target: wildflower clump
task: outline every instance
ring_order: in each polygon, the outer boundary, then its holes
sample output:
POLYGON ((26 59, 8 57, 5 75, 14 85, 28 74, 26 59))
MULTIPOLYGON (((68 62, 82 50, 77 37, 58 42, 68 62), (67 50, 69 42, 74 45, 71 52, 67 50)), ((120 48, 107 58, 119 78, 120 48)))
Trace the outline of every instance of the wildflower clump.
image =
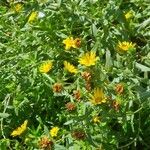
POLYGON ((150 90, 149 84, 150 68, 150 6, 146 0, 66 0, 0 0, 0 77, 0 99, 0 118, 1 122, 0 133, 1 137, 0 144, 0 149, 32 150, 36 149, 43 150, 97 150, 104 149, 108 150, 119 149, 139 149, 139 145, 143 150, 148 149, 150 138, 149 126, 150 122, 149 108, 150 90), (24 120, 20 122, 24 118, 30 118, 29 122, 24 120))
POLYGON ((14 137, 17 136, 21 135, 26 129, 27 128, 28 120, 25 120, 23 124, 12 132, 11 135, 12 136, 14 137))

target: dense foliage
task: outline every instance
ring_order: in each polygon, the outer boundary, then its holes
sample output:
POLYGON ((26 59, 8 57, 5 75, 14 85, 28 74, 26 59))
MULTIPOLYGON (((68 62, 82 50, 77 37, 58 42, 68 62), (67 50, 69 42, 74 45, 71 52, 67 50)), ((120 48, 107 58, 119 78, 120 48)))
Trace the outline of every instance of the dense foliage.
POLYGON ((12 149, 25 150, 39 149, 72 150, 90 150, 133 149, 148 150, 150 147, 150 51, 150 2, 147 0, 38 0, 18 1, 12 0, 6 1, 0 0, 0 104, 0 150, 12 149))

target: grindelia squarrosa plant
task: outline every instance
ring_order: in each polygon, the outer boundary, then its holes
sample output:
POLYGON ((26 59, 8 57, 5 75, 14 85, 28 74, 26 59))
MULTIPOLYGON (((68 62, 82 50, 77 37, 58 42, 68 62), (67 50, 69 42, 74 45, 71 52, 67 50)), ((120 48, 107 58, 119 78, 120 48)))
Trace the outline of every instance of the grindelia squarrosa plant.
POLYGON ((140 149, 145 150, 149 149, 150 141, 150 74, 150 47, 149 22, 150 3, 146 1, 133 0, 129 1, 117 0, 107 0, 103 1, 95 0, 88 0, 84 1, 78 0, 30 0, 26 1, 8 0, 0 2, 0 106, 0 149, 4 150, 9 149, 37 149, 64 150, 69 149, 80 150, 78 149, 93 150, 140 149))

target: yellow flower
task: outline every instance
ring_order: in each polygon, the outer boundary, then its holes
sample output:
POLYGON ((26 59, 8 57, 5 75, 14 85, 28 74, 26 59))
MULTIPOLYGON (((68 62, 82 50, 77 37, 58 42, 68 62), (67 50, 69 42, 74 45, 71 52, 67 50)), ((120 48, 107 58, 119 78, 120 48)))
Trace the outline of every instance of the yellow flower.
POLYGON ((94 93, 91 97, 91 103, 95 105, 99 104, 104 103, 106 102, 106 98, 104 94, 102 89, 100 88, 95 88, 94 91, 94 93))
POLYGON ((39 68, 39 71, 42 73, 46 73, 50 71, 52 67, 52 61, 48 60, 46 61, 42 64, 41 65, 39 68))
POLYGON ((127 20, 133 17, 133 12, 132 11, 128 11, 125 15, 125 17, 127 20))
POLYGON ((29 24, 30 23, 36 20, 38 16, 38 12, 35 11, 31 13, 28 19, 29 24))
POLYGON ((63 39, 63 44, 65 44, 65 49, 68 50, 72 47, 75 48, 77 48, 76 42, 78 42, 72 38, 74 37, 70 37, 66 38, 64 41, 63 39))
POLYGON ((18 3, 14 6, 14 10, 17 12, 20 12, 22 8, 22 4, 18 3))
POLYGON ((77 69, 74 67, 76 66, 74 66, 68 62, 66 61, 64 61, 64 68, 70 72, 71 73, 77 73, 77 69))
POLYGON ((100 123, 100 117, 96 116, 93 117, 93 122, 96 123, 100 123))
POLYGON ((135 49, 135 45, 137 44, 130 42, 125 42, 127 41, 120 42, 120 40, 117 46, 117 50, 120 52, 128 52, 126 51, 131 50, 135 49))
POLYGON ((28 120, 25 120, 23 124, 12 132, 11 135, 12 136, 14 137, 20 135, 26 130, 27 126, 28 120))
POLYGON ((79 59, 79 63, 86 66, 90 66, 95 65, 97 60, 98 60, 98 57, 96 57, 96 52, 92 51, 86 53, 80 58, 79 59))
POLYGON ((58 127, 54 127, 50 130, 50 134, 52 137, 56 137, 58 133, 59 129, 58 127))

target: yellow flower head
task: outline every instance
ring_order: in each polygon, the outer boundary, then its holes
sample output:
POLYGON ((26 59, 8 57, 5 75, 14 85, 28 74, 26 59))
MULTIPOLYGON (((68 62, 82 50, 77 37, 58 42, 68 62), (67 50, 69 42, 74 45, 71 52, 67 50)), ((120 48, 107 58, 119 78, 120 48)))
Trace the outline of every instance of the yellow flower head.
POLYGON ((125 17, 127 20, 133 17, 133 12, 132 11, 128 11, 125 15, 125 17))
POLYGON ((53 127, 50 131, 51 138, 52 137, 56 137, 58 133, 59 129, 58 127, 53 127))
POLYGON ((100 123, 100 117, 96 116, 93 117, 93 122, 96 123, 100 123))
POLYGON ((96 52, 92 51, 86 53, 81 57, 79 59, 79 63, 85 66, 90 66, 95 65, 97 60, 98 60, 98 57, 96 57, 96 52))
POLYGON ((77 69, 74 67, 76 66, 74 66, 68 62, 66 61, 64 61, 64 69, 65 69, 71 73, 77 73, 77 69))
POLYGON ((18 3, 14 6, 14 10, 17 12, 20 12, 22 9, 22 4, 18 3))
POLYGON ((93 95, 91 97, 91 103, 95 105, 99 104, 104 103, 106 102, 106 98, 102 89, 100 88, 95 88, 94 91, 93 95))
POLYGON ((41 65, 39 68, 39 70, 41 73, 45 73, 49 72, 52 68, 52 61, 48 60, 46 61, 42 64, 41 65))
POLYGON ((117 50, 120 52, 125 52, 135 49, 135 43, 129 42, 124 41, 122 42, 119 41, 118 45, 117 46, 117 50))
POLYGON ((36 11, 35 11, 31 13, 28 19, 28 22, 31 23, 36 20, 38 16, 38 12, 36 11))
POLYGON ((27 126, 28 120, 25 120, 23 124, 12 132, 11 135, 12 136, 14 137, 20 135, 26 130, 27 126))
POLYGON ((64 41, 63 39, 63 44, 65 44, 65 50, 69 50, 71 47, 76 48, 77 48, 76 41, 72 38, 74 37, 70 37, 66 38, 64 41))

